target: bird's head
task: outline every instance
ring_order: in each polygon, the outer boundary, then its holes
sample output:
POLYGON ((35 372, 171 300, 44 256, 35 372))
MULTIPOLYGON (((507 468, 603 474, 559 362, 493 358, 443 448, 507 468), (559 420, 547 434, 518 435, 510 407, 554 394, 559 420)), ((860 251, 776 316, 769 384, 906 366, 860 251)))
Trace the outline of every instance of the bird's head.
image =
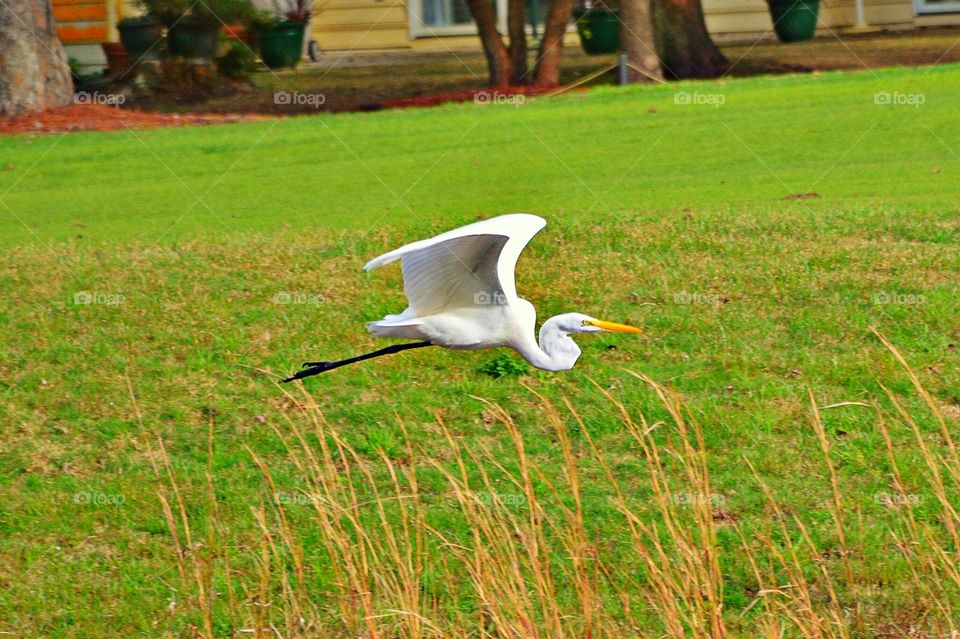
POLYGON ((549 318, 542 326, 540 332, 540 352, 523 356, 533 365, 544 370, 556 371, 567 370, 573 367, 582 351, 570 336, 577 334, 603 332, 642 333, 642 329, 632 326, 605 321, 580 313, 568 313, 549 318))
POLYGON ((568 334, 573 334, 603 332, 636 333, 643 333, 642 329, 637 327, 602 320, 580 313, 569 313, 556 317, 557 325, 560 330, 568 334))

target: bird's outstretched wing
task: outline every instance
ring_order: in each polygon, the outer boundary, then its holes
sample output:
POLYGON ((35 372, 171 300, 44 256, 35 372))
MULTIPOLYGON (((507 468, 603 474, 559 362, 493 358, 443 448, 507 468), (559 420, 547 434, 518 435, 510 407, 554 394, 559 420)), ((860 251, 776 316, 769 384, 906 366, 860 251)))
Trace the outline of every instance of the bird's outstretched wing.
POLYGON ((525 245, 547 224, 543 218, 528 214, 508 214, 464 226, 422 241, 414 242, 373 259, 364 266, 367 271, 401 258, 405 292, 411 309, 417 316, 424 316, 448 309, 483 304, 509 303, 517 297, 513 270, 525 245))

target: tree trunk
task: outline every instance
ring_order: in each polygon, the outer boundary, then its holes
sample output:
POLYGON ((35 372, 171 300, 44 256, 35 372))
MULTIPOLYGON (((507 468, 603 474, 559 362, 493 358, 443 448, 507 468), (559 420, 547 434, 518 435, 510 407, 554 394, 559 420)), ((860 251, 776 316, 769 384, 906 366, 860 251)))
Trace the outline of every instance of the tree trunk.
POLYGON ((626 54, 629 65, 627 72, 627 81, 631 83, 663 79, 660 61, 657 55, 651 12, 651 0, 621 0, 620 18, 621 22, 620 30, 621 50, 626 54))
POLYGON ((665 74, 672 78, 679 79, 717 77, 729 66, 727 60, 713 42, 706 28, 700 0, 651 0, 656 46, 665 74))
POLYGON ((72 102, 73 86, 69 67, 63 47, 56 35, 50 0, 1 0, 0 5, 0 115, 9 115, 64 106, 72 102))
POLYGON ((511 58, 497 29, 496 18, 493 6, 488 0, 465 0, 476 24, 488 65, 489 75, 489 84, 494 87, 508 85, 512 77, 511 58))
POLYGON ((525 10, 527 0, 508 0, 508 15, 509 55, 511 62, 511 84, 518 85, 527 83, 527 48, 525 24, 526 15, 525 10))
POLYGON ((573 8, 573 0, 553 0, 544 26, 543 36, 538 54, 538 59, 535 85, 539 87, 553 87, 559 85, 559 70, 562 53, 563 39, 571 19, 573 8))

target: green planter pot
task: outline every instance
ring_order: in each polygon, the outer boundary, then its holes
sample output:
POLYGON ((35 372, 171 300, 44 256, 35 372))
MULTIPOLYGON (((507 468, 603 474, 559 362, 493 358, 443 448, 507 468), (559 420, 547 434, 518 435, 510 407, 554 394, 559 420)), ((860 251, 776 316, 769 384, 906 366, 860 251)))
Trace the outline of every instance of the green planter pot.
POLYGON ((586 53, 591 55, 611 53, 618 51, 620 47, 620 39, 619 32, 620 24, 616 10, 595 8, 586 11, 580 10, 574 14, 582 48, 586 53))
POLYGON ((163 37, 163 28, 161 22, 150 16, 142 16, 142 17, 123 19, 117 25, 122 45, 129 55, 131 63, 147 58, 154 58, 159 55, 160 43, 163 37))
POLYGON ((780 41, 786 43, 807 41, 812 39, 816 31, 819 0, 769 0, 769 7, 775 30, 780 41))
POLYGON ((191 59, 201 59, 209 62, 214 59, 219 41, 220 25, 190 22, 186 20, 181 20, 168 29, 167 38, 168 51, 171 55, 191 59))
POLYGON ((258 28, 257 35, 261 59, 270 69, 281 68, 295 68, 301 59, 306 24, 284 21, 275 25, 258 28))

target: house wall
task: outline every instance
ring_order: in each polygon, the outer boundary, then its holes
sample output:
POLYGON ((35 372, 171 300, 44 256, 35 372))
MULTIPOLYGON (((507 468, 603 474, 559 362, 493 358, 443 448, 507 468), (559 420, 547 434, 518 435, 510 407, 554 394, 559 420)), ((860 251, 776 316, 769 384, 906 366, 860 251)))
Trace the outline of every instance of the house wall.
POLYGON ((324 50, 410 48, 406 2, 402 0, 315 0, 312 27, 313 36, 324 50))
POLYGON ((78 60, 81 64, 91 69, 103 68, 107 61, 100 44, 104 42, 116 42, 120 40, 115 25, 121 14, 123 0, 52 0, 53 13, 57 26, 57 32, 60 39, 64 44, 68 57, 78 60))
MULTIPOLYGON (((315 6, 323 5, 314 18, 312 28, 313 36, 324 50, 361 50, 380 49, 451 50, 479 49, 479 42, 475 36, 454 36, 411 38, 409 34, 406 0, 316 0, 315 6)), ((772 38, 772 24, 765 0, 702 0, 708 29, 718 42, 748 42, 764 37, 772 38)), ((892 29, 912 28, 915 21, 912 0, 865 0, 865 13, 869 24, 892 29)), ((855 21, 854 0, 821 0, 819 33, 824 34, 852 26, 855 21)), ((960 16, 951 15, 945 23, 960 24, 960 16)))
MULTIPOLYGON (((702 0, 708 29, 717 41, 723 43, 750 42, 762 37, 774 37, 772 31, 773 26, 765 0, 702 0)), ((914 20, 912 0, 865 0, 865 15, 870 25, 894 29, 912 28, 914 20)), ((818 35, 828 35, 832 31, 838 32, 855 24, 855 6, 853 0, 821 0, 818 21, 818 35)))
MULTIPOLYGON (((314 0, 315 14, 311 24, 312 36, 325 51, 374 50, 460 51, 479 49, 479 42, 475 35, 411 38, 409 34, 407 0, 314 0)), ((118 40, 115 24, 122 17, 141 13, 133 0, 52 0, 59 33, 70 54, 89 64, 100 64, 102 57, 99 42, 118 40)), ((751 42, 761 38, 773 38, 771 21, 765 0, 703 0, 708 29, 717 41, 722 43, 751 42)), ((960 24, 960 14, 915 17, 912 0, 865 0, 867 21, 870 25, 893 29, 908 29, 917 26, 960 24)), ((821 0, 819 35, 825 35, 855 24, 854 0, 821 0)), ((570 33, 567 44, 577 46, 576 36, 570 33)))
MULTIPOLYGON (((913 27, 916 18, 912 1, 894 0, 865 0, 865 15, 867 23, 872 26, 881 26, 892 29, 904 29, 913 27)), ((854 26, 856 18, 854 3, 850 0, 822 0, 821 14, 823 22, 833 28, 842 28, 854 26)), ((960 23, 959 19, 954 23, 960 23)))
POLYGON ((70 44, 98 44, 107 40, 111 18, 111 12, 115 5, 103 0, 53 0, 52 5, 54 18, 56 22, 58 35, 62 42, 70 44))
MULTIPOLYGON (((314 6, 319 8, 312 21, 312 37, 317 40, 323 50, 411 49, 420 51, 475 50, 480 49, 476 35, 445 35, 441 37, 410 38, 408 10, 406 0, 314 0, 314 6)), ((570 40, 575 44, 575 37, 570 40)))

